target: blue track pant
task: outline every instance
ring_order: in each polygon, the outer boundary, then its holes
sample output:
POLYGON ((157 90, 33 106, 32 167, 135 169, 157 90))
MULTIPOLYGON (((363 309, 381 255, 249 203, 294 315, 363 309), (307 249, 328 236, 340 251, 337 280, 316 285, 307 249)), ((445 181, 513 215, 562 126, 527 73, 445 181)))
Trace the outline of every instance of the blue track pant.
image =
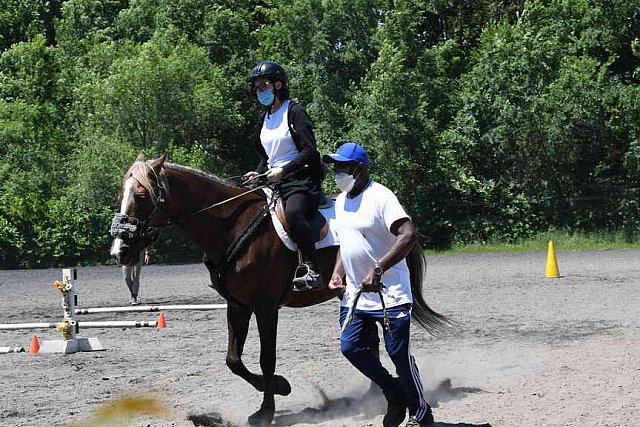
MULTIPOLYGON (((376 322, 382 324, 383 320, 383 310, 367 311, 356 309, 352 321, 341 335, 341 352, 356 368, 380 387, 387 400, 393 400, 405 397, 409 411, 409 415, 420 421, 432 412, 424 397, 424 390, 415 360, 409 353, 411 304, 387 308, 390 324, 389 331, 384 330, 384 339, 387 352, 394 363, 399 380, 393 378, 389 372, 369 350, 369 340, 373 330, 377 328, 376 322)), ((344 323, 348 311, 348 307, 340 307, 340 326, 344 323)))

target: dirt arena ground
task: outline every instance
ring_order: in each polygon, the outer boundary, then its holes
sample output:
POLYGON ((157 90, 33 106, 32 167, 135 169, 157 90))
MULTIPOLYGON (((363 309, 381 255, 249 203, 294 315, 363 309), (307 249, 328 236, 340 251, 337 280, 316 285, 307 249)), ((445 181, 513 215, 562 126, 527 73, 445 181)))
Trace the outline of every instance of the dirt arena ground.
MULTIPOLYGON (((570 252, 558 250, 557 257, 562 279, 544 279, 546 252, 469 255, 439 255, 427 257, 427 299, 433 308, 454 318, 461 326, 439 339, 413 327, 412 352, 418 361, 438 427, 607 426, 640 426, 640 250, 570 252)), ((87 425, 95 410, 105 403, 126 395, 149 395, 164 402, 172 411, 162 418, 138 418, 126 426, 193 427, 188 417, 207 421, 205 425, 242 426, 260 404, 262 396, 225 367, 226 331, 225 314, 223 310, 203 312, 166 312, 167 329, 84 329, 79 336, 100 338, 108 351, 62 355, 0 354, 2 366, 0 377, 0 426, 52 426, 87 425)), ((277 397, 275 426, 380 426, 385 405, 374 397, 362 399, 369 383, 339 354, 338 300, 305 309, 281 309, 277 373, 287 376, 294 389, 289 397, 277 397)), ((60 270, 0 271, 0 323, 51 322, 60 320, 60 296, 50 283, 60 277, 60 270)), ((165 304, 213 303, 221 300, 207 285, 208 275, 204 265, 150 266, 143 268, 142 303, 165 304)), ((127 291, 117 267, 78 268, 77 289, 80 307, 126 305, 127 291)), ((42 340, 59 338, 54 330, 0 331, 0 346, 28 346, 34 332, 42 340)), ((251 370, 259 370, 256 327, 252 325, 243 360, 251 370)), ((156 320, 156 313, 92 315, 90 320, 156 320)))

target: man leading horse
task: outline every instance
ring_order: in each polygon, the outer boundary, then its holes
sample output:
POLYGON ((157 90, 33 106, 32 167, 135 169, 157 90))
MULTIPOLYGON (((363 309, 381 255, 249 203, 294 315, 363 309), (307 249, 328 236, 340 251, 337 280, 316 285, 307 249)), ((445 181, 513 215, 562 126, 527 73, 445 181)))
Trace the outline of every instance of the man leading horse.
POLYGON ((346 142, 336 152, 323 156, 324 162, 335 164, 336 182, 342 192, 336 200, 336 225, 340 246, 329 288, 344 291, 340 310, 341 336, 341 352, 356 368, 381 388, 388 402, 388 409, 383 421, 383 427, 397 427, 404 421, 408 407, 410 418, 404 427, 433 426, 432 409, 426 401, 417 366, 409 351, 413 297, 410 271, 405 259, 417 245, 417 235, 414 225, 393 192, 383 185, 370 179, 368 154, 358 143, 346 142), (398 377, 393 377, 382 364, 380 358, 370 352, 370 337, 377 332, 377 323, 382 324, 386 349, 395 366, 398 377))

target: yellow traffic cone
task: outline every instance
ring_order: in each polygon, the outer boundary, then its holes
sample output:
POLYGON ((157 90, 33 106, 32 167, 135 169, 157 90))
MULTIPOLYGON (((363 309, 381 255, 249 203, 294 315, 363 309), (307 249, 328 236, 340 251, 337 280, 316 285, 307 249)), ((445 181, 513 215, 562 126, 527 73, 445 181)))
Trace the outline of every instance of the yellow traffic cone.
POLYGON ((550 278, 556 278, 560 277, 560 275, 558 267, 555 253, 554 244, 551 239, 548 244, 548 250, 546 268, 545 273, 545 277, 550 278))

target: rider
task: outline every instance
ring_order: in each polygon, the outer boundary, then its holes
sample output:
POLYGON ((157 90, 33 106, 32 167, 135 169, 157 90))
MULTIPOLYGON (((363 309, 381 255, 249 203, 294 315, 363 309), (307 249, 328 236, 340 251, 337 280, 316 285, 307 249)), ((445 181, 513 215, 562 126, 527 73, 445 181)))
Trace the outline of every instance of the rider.
POLYGON ((265 109, 260 118, 255 145, 260 157, 260 161, 255 171, 247 172, 243 177, 245 181, 252 181, 260 174, 265 173, 268 180, 275 183, 275 189, 287 204, 285 210, 291 233, 299 248, 303 259, 296 272, 293 284, 296 291, 322 288, 323 282, 320 272, 312 230, 308 220, 308 215, 317 209, 322 198, 321 185, 324 175, 311 123, 304 108, 290 99, 287 75, 282 66, 276 62, 261 61, 251 70, 251 93, 265 109))

